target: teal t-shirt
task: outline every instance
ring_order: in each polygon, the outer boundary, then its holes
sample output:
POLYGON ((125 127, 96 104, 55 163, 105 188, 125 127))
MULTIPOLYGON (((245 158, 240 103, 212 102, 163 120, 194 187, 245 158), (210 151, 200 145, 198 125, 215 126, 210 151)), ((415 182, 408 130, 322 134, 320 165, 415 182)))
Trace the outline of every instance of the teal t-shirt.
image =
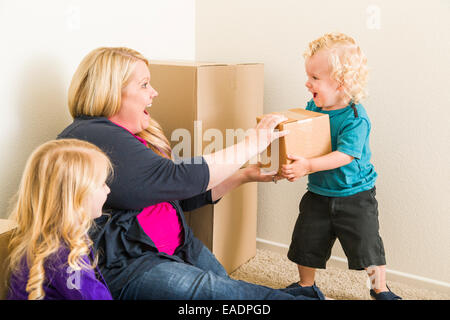
POLYGON ((361 104, 349 105, 342 109, 337 110, 325 111, 315 105, 314 101, 310 100, 307 105, 306 110, 323 113, 329 115, 332 149, 332 151, 339 151, 354 157, 352 162, 344 166, 335 169, 317 172, 309 175, 307 188, 311 192, 326 196, 335 197, 349 196, 364 191, 368 190, 374 187, 377 176, 373 166, 370 162, 371 154, 369 143, 369 137, 371 124, 367 114, 364 108, 361 104))

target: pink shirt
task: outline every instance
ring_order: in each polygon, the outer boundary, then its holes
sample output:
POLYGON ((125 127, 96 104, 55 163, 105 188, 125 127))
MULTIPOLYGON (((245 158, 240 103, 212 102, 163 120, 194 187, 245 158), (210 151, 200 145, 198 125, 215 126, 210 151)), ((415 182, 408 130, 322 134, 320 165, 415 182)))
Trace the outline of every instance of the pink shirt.
MULTIPOLYGON (((182 243, 182 229, 177 212, 169 202, 163 202, 144 208, 137 216, 138 221, 145 233, 151 238, 159 252, 163 252, 172 255, 177 247, 182 243)), ((116 123, 115 124, 131 133, 138 140, 145 145, 147 145, 146 141, 130 132, 131 131, 116 123)))

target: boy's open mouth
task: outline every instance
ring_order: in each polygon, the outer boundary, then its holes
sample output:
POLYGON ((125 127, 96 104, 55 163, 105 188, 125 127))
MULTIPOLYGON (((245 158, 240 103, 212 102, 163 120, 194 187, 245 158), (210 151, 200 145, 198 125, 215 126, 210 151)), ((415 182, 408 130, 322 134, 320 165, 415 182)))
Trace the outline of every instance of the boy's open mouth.
POLYGON ((317 97, 317 93, 315 91, 313 94, 313 98, 316 98, 317 97))

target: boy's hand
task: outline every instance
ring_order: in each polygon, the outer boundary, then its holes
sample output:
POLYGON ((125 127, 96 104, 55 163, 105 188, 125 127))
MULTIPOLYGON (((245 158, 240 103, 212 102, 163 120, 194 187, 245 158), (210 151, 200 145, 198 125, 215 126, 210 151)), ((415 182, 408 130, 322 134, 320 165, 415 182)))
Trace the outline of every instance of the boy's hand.
POLYGON ((309 160, 305 158, 300 156, 288 155, 287 158, 294 161, 290 164, 286 164, 281 166, 281 172, 282 176, 286 178, 288 181, 293 182, 302 177, 310 173, 311 173, 310 162, 309 160))

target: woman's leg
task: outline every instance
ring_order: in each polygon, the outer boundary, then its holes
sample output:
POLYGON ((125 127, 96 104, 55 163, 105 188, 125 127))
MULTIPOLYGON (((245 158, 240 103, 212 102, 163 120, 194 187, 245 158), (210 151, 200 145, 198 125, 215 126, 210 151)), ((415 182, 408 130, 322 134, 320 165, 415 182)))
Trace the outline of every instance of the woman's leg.
POLYGON ((174 300, 187 299, 224 300, 233 299, 238 300, 242 299, 257 300, 290 300, 294 299, 305 300, 316 300, 311 298, 303 296, 294 296, 279 290, 242 281, 229 278, 225 270, 206 247, 199 256, 195 266, 187 264, 172 261, 159 264, 126 286, 122 292, 120 298, 126 300, 147 300, 170 299, 174 300))
POLYGON ((220 276, 226 277, 229 278, 228 274, 225 269, 210 250, 205 246, 204 245, 201 251, 195 264, 195 266, 205 271, 211 271, 220 276))
MULTIPOLYGON (((229 277, 225 269, 206 246, 204 246, 195 265, 203 270, 207 271, 209 270, 214 272, 219 275, 223 275, 225 277, 229 277)), ((297 287, 285 288, 279 289, 282 291, 291 295, 298 296, 304 296, 312 298, 318 298, 324 301, 325 297, 317 287, 317 290, 309 288, 304 288, 296 286, 297 287)), ((312 286, 314 283, 314 279, 315 269, 311 268, 304 267, 302 268, 307 268, 308 271, 312 270, 313 272, 312 276, 313 282, 308 286, 312 286)), ((300 273, 300 266, 298 266, 300 273)), ((307 286, 304 283, 303 286, 307 286)))

